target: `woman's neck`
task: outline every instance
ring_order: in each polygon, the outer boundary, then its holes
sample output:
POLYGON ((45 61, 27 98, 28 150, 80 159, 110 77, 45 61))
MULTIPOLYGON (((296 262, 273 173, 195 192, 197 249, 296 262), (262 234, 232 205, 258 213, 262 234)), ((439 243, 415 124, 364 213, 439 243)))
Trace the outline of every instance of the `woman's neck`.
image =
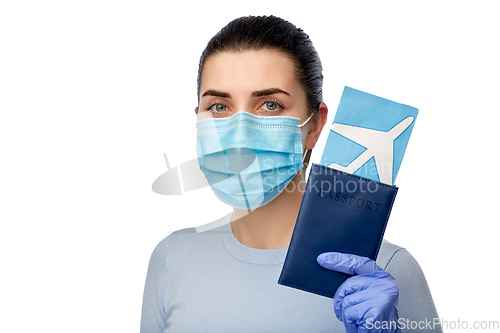
POLYGON ((264 249, 272 249, 286 247, 289 245, 302 199, 305 186, 305 178, 304 171, 302 168, 292 180, 281 194, 265 206, 256 209, 249 213, 244 210, 234 209, 231 225, 233 233, 240 243, 253 248, 264 249))

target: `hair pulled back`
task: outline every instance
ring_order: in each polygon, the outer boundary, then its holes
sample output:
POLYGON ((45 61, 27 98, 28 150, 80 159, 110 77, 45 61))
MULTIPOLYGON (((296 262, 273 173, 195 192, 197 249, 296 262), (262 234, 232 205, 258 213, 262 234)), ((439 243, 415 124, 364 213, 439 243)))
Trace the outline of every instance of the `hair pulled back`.
POLYGON ((321 61, 308 35, 301 29, 289 22, 276 16, 247 16, 233 20, 218 32, 208 43, 200 58, 197 82, 197 92, 199 97, 202 71, 206 59, 212 55, 223 52, 238 52, 263 49, 274 49, 282 52, 294 61, 297 76, 307 93, 310 112, 316 113, 322 100, 322 90, 323 78, 321 61))

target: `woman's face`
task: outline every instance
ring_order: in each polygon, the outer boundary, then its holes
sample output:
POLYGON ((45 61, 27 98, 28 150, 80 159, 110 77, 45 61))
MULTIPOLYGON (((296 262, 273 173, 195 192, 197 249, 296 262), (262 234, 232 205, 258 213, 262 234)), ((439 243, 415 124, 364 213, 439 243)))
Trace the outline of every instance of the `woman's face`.
POLYGON ((213 55, 206 59, 201 76, 198 115, 199 120, 210 117, 229 117, 240 111, 252 113, 258 116, 286 116, 300 118, 302 124, 310 115, 307 105, 307 96, 305 91, 296 76, 294 62, 283 53, 278 51, 262 49, 263 50, 236 52, 225 52, 213 55))

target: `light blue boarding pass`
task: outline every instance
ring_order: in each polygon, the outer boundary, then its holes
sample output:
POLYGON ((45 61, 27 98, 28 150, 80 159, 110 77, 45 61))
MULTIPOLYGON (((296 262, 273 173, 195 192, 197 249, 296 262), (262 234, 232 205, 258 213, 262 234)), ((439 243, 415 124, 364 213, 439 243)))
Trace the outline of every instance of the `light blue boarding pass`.
POLYGON ((333 123, 330 128, 329 134, 320 163, 325 166, 387 184, 394 185, 418 112, 418 109, 363 92, 349 87, 345 87, 333 123))

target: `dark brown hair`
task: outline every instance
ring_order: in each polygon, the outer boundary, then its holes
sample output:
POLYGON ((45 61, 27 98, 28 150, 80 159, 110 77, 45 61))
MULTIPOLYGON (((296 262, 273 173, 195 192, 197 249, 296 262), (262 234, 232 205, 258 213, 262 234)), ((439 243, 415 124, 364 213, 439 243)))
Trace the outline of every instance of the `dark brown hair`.
POLYGON ((296 73, 308 96, 308 105, 311 112, 316 113, 322 100, 322 92, 323 78, 321 61, 308 35, 291 23, 276 16, 249 16, 236 19, 232 21, 218 32, 208 43, 200 58, 197 82, 197 91, 199 99, 201 74, 205 60, 212 55, 223 52, 237 52, 262 49, 272 49, 280 51, 291 58, 296 64, 296 73))

